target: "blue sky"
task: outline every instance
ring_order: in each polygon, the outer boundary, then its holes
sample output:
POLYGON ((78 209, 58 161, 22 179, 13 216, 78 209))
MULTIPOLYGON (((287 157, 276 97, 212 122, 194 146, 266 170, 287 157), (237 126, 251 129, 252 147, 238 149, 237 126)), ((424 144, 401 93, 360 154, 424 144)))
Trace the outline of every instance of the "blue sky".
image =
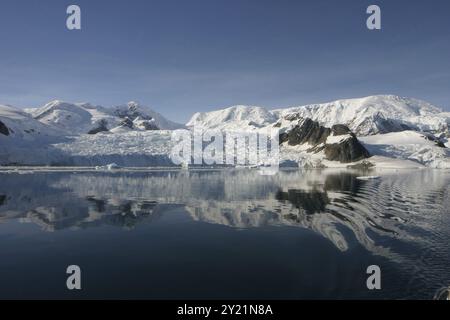
POLYGON ((424 99, 450 111, 450 0, 412 0, 378 1, 354 0, 138 0, 71 0, 2 0, 0 6, 0 103, 24 107, 39 106, 55 98, 78 103, 86 101, 107 106, 120 104, 134 100, 150 106, 173 120, 185 122, 194 112, 212 110, 235 104, 259 105, 271 108, 377 94, 394 94, 424 99), (369 31, 366 27, 366 7, 376 3, 382 8, 382 31, 369 31), (77 3, 82 9, 82 31, 66 30, 66 7, 77 3))

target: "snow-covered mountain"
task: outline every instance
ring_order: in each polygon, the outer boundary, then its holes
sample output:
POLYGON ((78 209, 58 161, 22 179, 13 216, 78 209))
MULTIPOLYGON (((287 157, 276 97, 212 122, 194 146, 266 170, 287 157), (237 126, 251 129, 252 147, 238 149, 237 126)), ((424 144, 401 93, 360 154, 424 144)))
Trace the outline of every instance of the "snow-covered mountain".
POLYGON ((195 127, 241 131, 262 131, 278 128, 280 136, 280 161, 305 166, 345 167, 362 161, 355 150, 366 148, 371 156, 366 160, 379 167, 402 167, 415 168, 419 167, 450 168, 449 133, 450 113, 420 100, 384 95, 319 104, 273 110, 252 106, 236 106, 216 111, 195 114, 186 126, 172 122, 147 107, 134 102, 111 108, 96 106, 86 103, 69 103, 55 100, 39 108, 20 110, 10 106, 0 106, 0 165, 55 165, 78 166, 102 166, 114 162, 122 166, 173 166, 169 156, 173 145, 170 129, 195 127), (304 127, 305 122, 315 124, 304 127), (283 134, 287 135, 286 141, 281 138, 283 134), (347 127, 342 133, 342 125, 347 127), (338 129, 339 133, 329 133, 338 129))
POLYGON ((271 111, 279 117, 289 114, 295 113, 305 118, 310 118, 326 126, 331 126, 335 124, 345 124, 355 133, 362 136, 383 133, 403 131, 408 130, 440 132, 449 130, 450 124, 450 113, 446 113, 441 109, 426 102, 417 99, 407 98, 391 95, 378 95, 355 99, 338 100, 333 102, 321 104, 314 104, 271 111))
POLYGON ((234 129, 255 128, 266 126, 278 120, 278 116, 262 107, 252 106, 247 106, 239 105, 216 111, 200 113, 195 113, 186 125, 189 127, 201 127, 213 129, 234 129))
POLYGON ((86 133, 94 134, 99 132, 112 130, 119 127, 116 131, 120 131, 119 128, 129 130, 155 130, 159 129, 166 130, 170 130, 184 127, 183 125, 175 123, 166 119, 160 114, 146 107, 134 102, 112 108, 108 108, 100 106, 95 106, 88 103, 69 103, 56 100, 48 103, 42 107, 34 109, 26 109, 34 118, 42 123, 74 135, 86 133))
POLYGON ((117 117, 113 115, 111 111, 100 106, 96 106, 86 103, 70 103, 56 100, 50 102, 39 108, 26 110, 33 116, 33 118, 51 127, 57 128, 71 134, 77 134, 86 133, 98 126, 103 122, 109 130, 110 129, 118 125, 120 121, 117 117))
POLYGON ((359 136, 363 136, 381 133, 396 132, 408 130, 439 132, 448 132, 450 125, 450 113, 428 103, 420 100, 389 95, 378 95, 355 99, 338 100, 330 103, 305 105, 283 109, 269 110, 261 107, 249 106, 238 106, 216 111, 195 114, 187 124, 189 126, 197 126, 209 128, 219 128, 226 129, 245 128, 252 129, 274 123, 288 115, 295 114, 303 118, 308 118, 319 122, 322 126, 330 127, 336 124, 342 124, 346 125, 359 136))
MULTIPOLYGON (((428 103, 420 100, 389 95, 379 95, 362 98, 341 100, 328 103, 307 105, 282 109, 268 110, 262 107, 248 106, 237 106, 211 112, 196 113, 187 124, 188 127, 194 127, 244 131, 263 130, 267 128, 278 128, 281 135, 290 132, 297 136, 307 135, 300 124, 308 119, 316 122, 325 130, 329 130, 336 125, 344 125, 360 139, 372 155, 371 160, 375 166, 394 167, 414 167, 427 166, 437 168, 445 168, 450 167, 450 152, 446 148, 450 134, 450 113, 428 103)), ((292 146, 285 143, 280 146, 282 161, 293 161, 302 166, 334 166, 334 161, 328 161, 322 151, 317 152, 318 146, 308 141, 301 141, 292 146)), ((310 131, 313 136, 320 136, 321 130, 310 131)), ((321 143, 319 147, 326 147, 327 143, 321 143)))
POLYGON ((443 145, 440 141, 430 134, 417 132, 418 131, 409 131, 396 132, 360 137, 359 139, 372 154, 389 158, 410 160, 424 165, 428 167, 437 168, 450 168, 450 150, 443 145))
POLYGON ((107 108, 86 103, 73 104, 56 100, 51 102, 40 108, 22 110, 9 106, 0 106, 0 165, 44 165, 89 166, 104 165, 115 162, 123 166, 137 166, 172 165, 169 158, 170 146, 170 132, 162 129, 182 128, 185 126, 170 121, 150 109, 133 102, 126 105, 113 108, 107 108))
POLYGON ((165 117, 146 106, 141 105, 136 102, 132 101, 124 105, 118 106, 114 108, 114 115, 118 116, 121 118, 127 117, 133 120, 141 121, 144 120, 154 120, 154 124, 161 130, 172 130, 184 128, 185 126, 181 124, 171 121, 165 118, 165 117))
POLYGON ((50 127, 36 120, 28 113, 8 105, 0 105, 0 136, 26 140, 33 140, 40 137, 52 136, 62 133, 55 128, 50 127))

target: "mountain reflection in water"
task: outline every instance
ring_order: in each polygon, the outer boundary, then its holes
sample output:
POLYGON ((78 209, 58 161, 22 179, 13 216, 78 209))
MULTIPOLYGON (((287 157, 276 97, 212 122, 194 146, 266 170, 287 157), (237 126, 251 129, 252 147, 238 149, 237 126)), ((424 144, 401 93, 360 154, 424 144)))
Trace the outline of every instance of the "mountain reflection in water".
POLYGON ((230 227, 239 230, 280 227, 299 228, 311 230, 330 242, 343 253, 360 246, 372 254, 380 256, 407 267, 417 277, 434 280, 430 286, 434 288, 441 282, 441 286, 450 284, 449 271, 441 272, 450 262, 450 248, 448 240, 450 235, 449 195, 450 176, 448 172, 434 170, 386 172, 378 180, 357 180, 358 173, 346 171, 282 171, 272 176, 259 175, 256 170, 240 170, 149 172, 104 172, 50 173, 40 172, 27 174, 1 173, 0 194, 0 224, 16 221, 35 224, 45 231, 75 230, 106 226, 115 226, 131 230, 143 224, 159 220, 165 215, 170 215, 174 209, 181 210, 193 221, 230 227))

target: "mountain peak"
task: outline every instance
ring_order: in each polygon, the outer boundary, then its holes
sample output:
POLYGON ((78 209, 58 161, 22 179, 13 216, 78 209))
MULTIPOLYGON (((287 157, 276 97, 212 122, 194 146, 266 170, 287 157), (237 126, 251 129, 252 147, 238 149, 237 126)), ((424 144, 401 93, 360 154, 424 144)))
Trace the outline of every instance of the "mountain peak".
POLYGON ((127 104, 127 106, 131 107, 136 106, 140 106, 140 103, 135 101, 129 101, 127 104))
POLYGON ((268 125, 277 120, 276 116, 266 109, 262 107, 256 106, 236 105, 221 110, 199 113, 194 114, 186 126, 197 126, 213 128, 224 128, 226 127, 231 128, 235 127, 238 129, 243 126, 260 127, 268 125))
POLYGON ((398 131, 409 129, 423 131, 437 131, 448 130, 447 118, 439 115, 443 110, 427 102, 413 98, 402 97, 394 95, 375 95, 361 98, 351 99, 344 99, 326 103, 306 105, 284 109, 273 110, 272 112, 281 117, 291 114, 297 114, 302 117, 308 117, 316 121, 320 122, 321 125, 330 126, 334 124, 344 124, 349 126, 351 130, 360 135, 368 135, 387 132, 398 131))

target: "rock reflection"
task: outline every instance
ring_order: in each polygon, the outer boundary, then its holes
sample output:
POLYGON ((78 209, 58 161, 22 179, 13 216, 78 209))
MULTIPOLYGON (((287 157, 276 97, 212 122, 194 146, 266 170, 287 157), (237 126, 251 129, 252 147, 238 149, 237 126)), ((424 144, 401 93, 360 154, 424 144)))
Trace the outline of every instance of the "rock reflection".
POLYGON ((30 222, 39 226, 46 231, 55 231, 69 228, 73 229, 107 225, 117 226, 129 229, 133 228, 144 220, 158 219, 164 210, 160 209, 157 202, 139 199, 126 199, 119 197, 109 197, 105 198, 94 195, 83 196, 76 193, 70 184, 66 184, 56 187, 51 184, 62 180, 65 174, 52 174, 18 175, 9 174, 2 176, 3 183, 0 189, 3 194, 0 197, 0 223, 14 219, 23 222, 30 222))
POLYGON ((46 231, 52 231, 61 230, 69 228, 75 229, 106 225, 119 226, 127 229, 131 229, 144 220, 159 218, 163 214, 159 211, 155 202, 123 200, 113 202, 101 199, 96 199, 92 196, 85 199, 80 199, 77 206, 67 207, 39 207, 30 210, 22 214, 18 214, 22 221, 35 223, 40 226, 46 231))
POLYGON ((434 222, 448 208, 448 175, 430 170, 419 172, 387 173, 380 179, 368 181, 356 179, 357 174, 346 171, 282 171, 273 176, 262 176, 252 170, 218 170, 220 171, 89 173, 41 173, 25 175, 3 174, 0 189, 0 222, 15 219, 35 223, 49 232, 69 228, 85 228, 109 225, 131 228, 142 222, 160 218, 166 212, 175 206, 184 210, 196 221, 218 224, 240 229, 267 226, 282 226, 308 228, 328 239, 339 249, 343 251, 360 244, 374 253, 391 256, 391 249, 381 244, 383 237, 412 240, 420 244, 420 232, 440 232, 434 222), (414 225, 408 224, 413 219, 414 225))
MULTIPOLYGON (((280 201, 288 201, 292 203, 295 207, 299 209, 299 212, 309 215, 316 213, 324 212, 326 208, 327 204, 329 204, 330 200, 328 197, 326 192, 323 192, 316 190, 307 191, 291 189, 286 192, 280 191, 276 194, 276 199, 280 201)), ((291 215, 295 216, 294 214, 291 215)))

